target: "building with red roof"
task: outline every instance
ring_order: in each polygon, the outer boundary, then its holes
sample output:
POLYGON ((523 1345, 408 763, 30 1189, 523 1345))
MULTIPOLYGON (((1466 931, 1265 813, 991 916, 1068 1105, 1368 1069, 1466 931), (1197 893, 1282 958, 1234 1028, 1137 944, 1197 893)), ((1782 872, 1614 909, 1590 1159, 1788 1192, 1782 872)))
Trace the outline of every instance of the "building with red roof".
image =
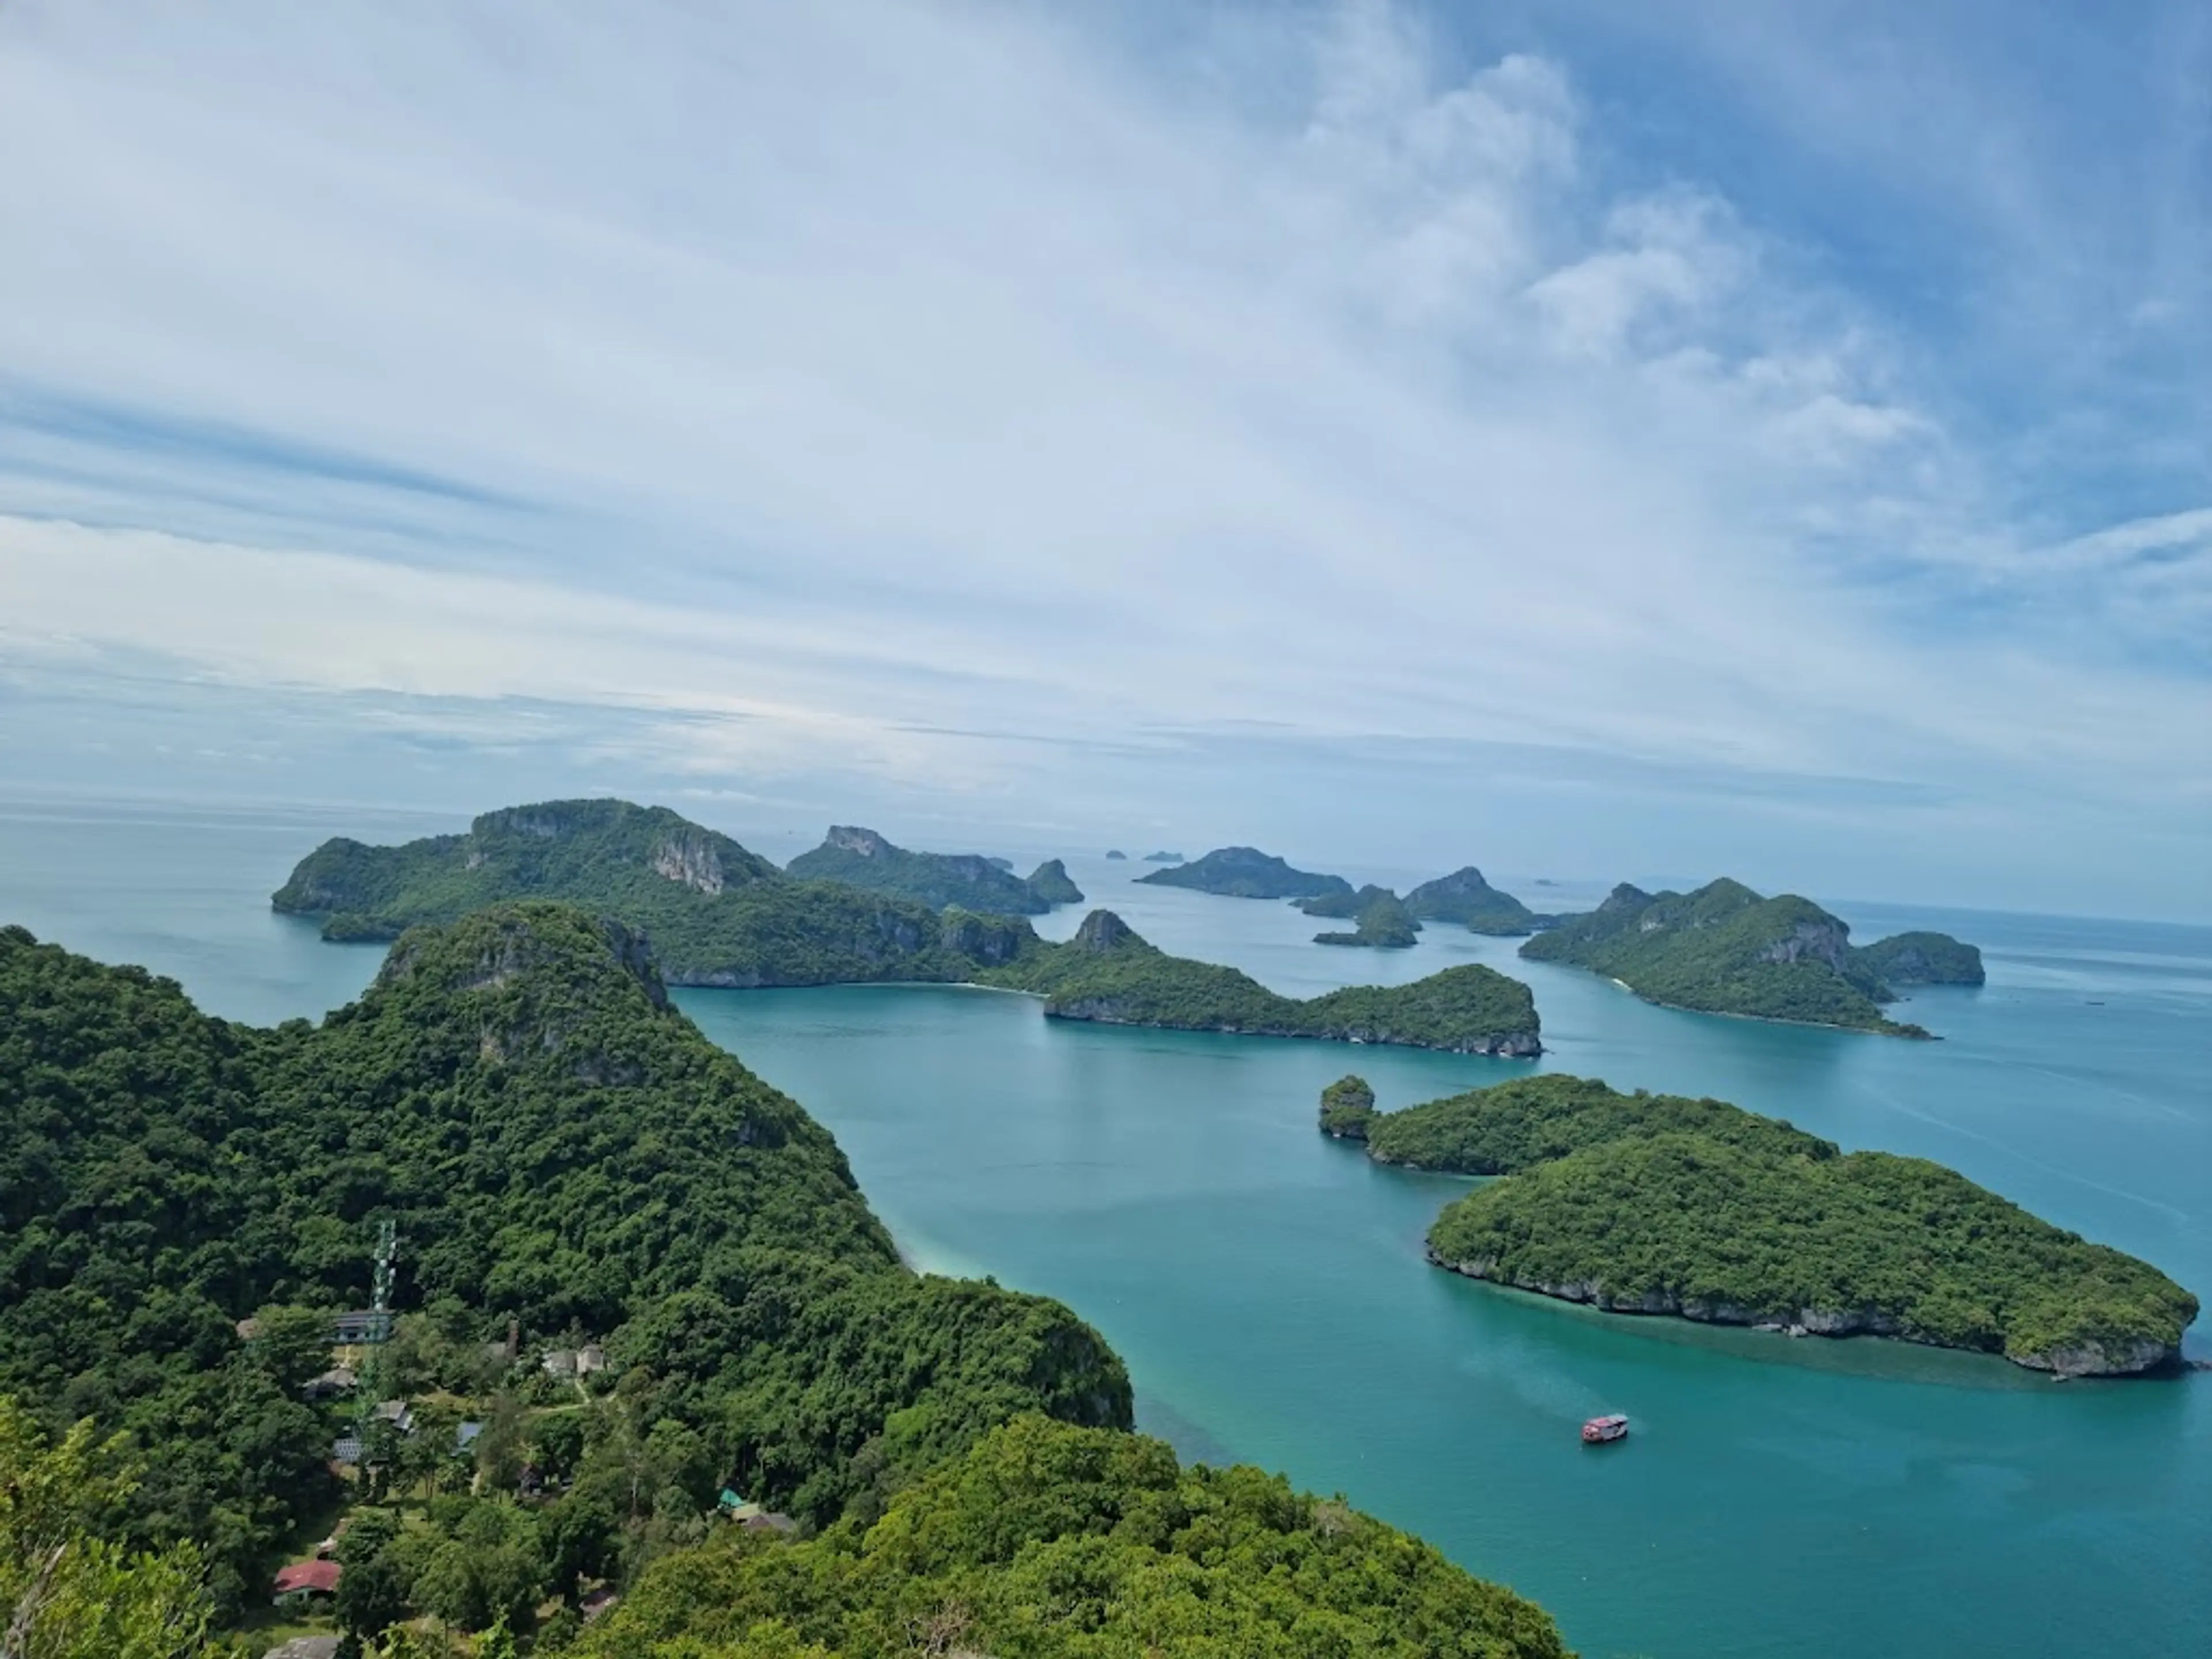
POLYGON ((277 1605, 301 1602, 317 1595, 330 1595, 335 1592, 342 1573, 341 1565, 333 1560, 312 1559, 289 1564, 280 1570, 274 1579, 272 1600, 277 1605))

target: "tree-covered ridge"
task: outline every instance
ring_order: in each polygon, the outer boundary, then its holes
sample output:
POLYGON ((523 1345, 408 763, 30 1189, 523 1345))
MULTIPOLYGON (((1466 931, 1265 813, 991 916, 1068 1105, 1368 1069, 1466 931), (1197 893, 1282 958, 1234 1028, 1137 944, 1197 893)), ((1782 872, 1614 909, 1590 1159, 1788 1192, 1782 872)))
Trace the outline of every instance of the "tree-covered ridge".
MULTIPOLYGON (((1553 1073, 1515 1079, 1389 1113, 1370 1113, 1363 1126, 1369 1156, 1379 1161, 1443 1172, 1484 1176, 1511 1175, 1595 1145, 1681 1132, 1816 1159, 1837 1156, 1836 1146, 1780 1121, 1715 1099, 1617 1091, 1598 1080, 1553 1073)), ((1322 1127, 1329 1128, 1332 1094, 1323 1091, 1322 1127)), ((1331 1088, 1362 1081, 1353 1077, 1331 1088)))
POLYGON ((1192 889, 1218 895, 1261 899, 1298 899, 1352 891, 1343 878, 1296 870, 1282 859, 1246 846, 1217 848, 1190 862, 1169 866, 1137 878, 1146 884, 1192 889))
POLYGON ((1311 915, 1350 917, 1356 922, 1352 931, 1326 932, 1315 935, 1316 944, 1383 948, 1407 948, 1415 944, 1421 925, 1407 906, 1389 889, 1370 885, 1348 896, 1339 895, 1301 902, 1300 907, 1311 915))
POLYGON ((1529 1055, 1540 1053, 1540 1024, 1528 987, 1477 963, 1456 967, 1399 988, 1353 987, 1303 1000, 1274 994, 1238 969, 1170 956, 1144 940, 1115 914, 1091 912, 1071 941, 1038 945, 1006 967, 977 970, 974 981, 1041 994, 1048 1017, 1225 1033, 1381 1042, 1478 1053, 1529 1055))
MULTIPOLYGON (((958 979, 969 963, 965 948, 939 915, 950 906, 994 917, 1036 913, 1081 898, 1056 860, 1038 869, 1051 895, 983 859, 908 853, 866 831, 841 830, 786 873, 733 841, 667 811, 618 800, 579 800, 506 809, 480 816, 468 832, 382 848, 334 838, 305 858, 271 899, 277 911, 323 918, 325 938, 387 941, 411 925, 452 921, 488 904, 523 897, 579 902, 647 930, 672 982, 750 986, 958 979)), ((1000 943, 981 942, 981 961, 1012 948, 1003 931, 1000 943)))
POLYGON ((2002 1353, 2016 1364, 2069 1374, 2131 1373, 2171 1363, 2198 1302, 2150 1265, 2054 1227, 1936 1164, 1872 1152, 1818 1158, 1687 1132, 1603 1141, 1480 1188, 1446 1208, 1429 1233, 1431 1257, 1455 1271, 1619 1311, 1676 1314, 1707 1321, 1797 1326, 1828 1334, 1878 1333, 1928 1344, 2002 1353))
POLYGON ((1808 900, 1790 894, 1766 899, 1740 883, 1723 878, 1687 894, 1649 895, 1624 883, 1596 909, 1534 936, 1519 948, 1527 959, 1567 963, 1608 975, 1650 1001, 1686 1009, 1838 1026, 1895 1035, 1926 1036, 1924 1029, 1886 1018, 1880 1006, 1895 998, 1881 969, 1887 965, 1922 983, 1955 975, 1958 982, 1979 983, 1979 953, 1942 934, 1917 933, 1859 950, 1850 943, 1848 924, 1808 900))
POLYGON ((271 902, 281 912, 334 919, 338 937, 387 938, 417 922, 448 921, 489 903, 519 898, 569 896, 615 910, 648 907, 675 893, 708 898, 780 877, 774 865, 734 841, 662 809, 611 799, 548 802, 482 813, 465 835, 429 837, 396 847, 373 847, 344 837, 331 839, 301 861, 271 902))
POLYGON ((209 1552, 224 1601, 234 1606, 334 1490, 325 1468, 334 1424, 301 1402, 288 1343, 242 1344, 235 1322, 271 1305, 365 1306, 375 1222, 395 1219, 404 1243, 399 1306, 440 1305, 481 1346, 517 1322, 526 1342, 590 1332, 651 1389, 638 1432, 693 1437, 706 1474, 824 1523, 860 1494, 889 1488, 1015 1412, 1036 1409, 1120 1426, 1129 1420, 1127 1379, 1101 1340, 1056 1304, 906 1271, 827 1133, 671 1009, 639 937, 565 906, 507 905, 402 936, 371 989, 323 1023, 259 1030, 202 1016, 172 981, 88 962, 14 928, 0 930, 0 1386, 56 1425, 86 1415, 132 1431, 150 1455, 125 1535, 155 1545, 188 1537, 209 1552))
POLYGON ((1514 896, 1492 887, 1476 866, 1469 866, 1415 887, 1406 896, 1406 905, 1418 920, 1457 922, 1479 933, 1510 936, 1529 933, 1553 922, 1554 918, 1537 915, 1514 896))
POLYGON ((1253 1468, 1182 1468, 1165 1443, 1027 1418, 990 1434, 965 1455, 897 1497, 873 1528, 844 1524, 796 1547, 741 1536, 672 1556, 654 1567, 578 1648, 584 1659, 884 1659, 915 1654, 1018 1656, 1035 1659, 1566 1659, 1556 1627, 1539 1607, 1455 1568, 1433 1549, 1334 1500, 1316 1499, 1253 1468))
MULTIPOLYGON (((977 913, 1014 915, 1042 914, 1066 899, 1049 898, 998 862, 981 855, 920 853, 895 846, 874 830, 854 826, 832 826, 821 846, 791 860, 786 873, 796 878, 834 880, 870 891, 909 900, 935 909, 957 908, 977 913)), ((1063 867, 1059 870, 1060 882, 1071 887, 1063 867)))
MULTIPOLYGON (((327 939, 386 941, 417 923, 451 921, 484 906, 518 897, 583 904, 648 933, 662 971, 672 983, 747 988, 963 979, 975 967, 1010 961, 1034 937, 1026 923, 1006 915, 945 912, 938 905, 845 881, 794 879, 733 842, 663 810, 605 800, 550 803, 483 814, 469 833, 377 848, 344 839, 331 841, 303 860, 271 902, 279 911, 324 917, 327 939)), ((1030 911, 1048 907, 1029 885, 979 860, 978 890, 1000 894, 1012 883, 1030 911)), ((927 856, 891 848, 896 870, 933 869, 927 856)))

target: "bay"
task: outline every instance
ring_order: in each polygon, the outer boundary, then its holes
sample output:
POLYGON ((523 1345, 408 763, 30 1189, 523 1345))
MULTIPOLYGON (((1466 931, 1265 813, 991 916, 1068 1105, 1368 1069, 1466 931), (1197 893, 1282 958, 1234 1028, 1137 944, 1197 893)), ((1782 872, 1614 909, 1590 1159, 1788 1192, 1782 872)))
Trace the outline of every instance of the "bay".
MULTIPOLYGON (((1942 927, 1984 946, 1989 986, 1916 994, 1907 1012, 1947 1039, 1923 1044, 1656 1010, 1594 976, 1517 961, 1508 942, 1431 926, 1412 951, 1376 954, 1312 945, 1316 924, 1286 907, 1137 885, 1145 866, 1069 858, 1077 881, 1164 947, 1238 965, 1297 994, 1485 960, 1533 984, 1550 1053, 1534 1065, 1379 1048, 1102 1029, 1045 1021, 1030 998, 941 987, 678 994, 701 1027, 834 1129, 872 1202, 918 1263, 1061 1297, 1100 1328, 1131 1363, 1144 1423, 1194 1456, 1255 1461, 1351 1499, 1546 1603, 1585 1655, 1956 1655, 2051 1650, 2197 1655, 2212 1623, 2212 1378, 2057 1386, 1996 1360, 1872 1341, 1826 1342, 1609 1317, 1457 1279, 1421 1261, 1421 1233, 1462 1182, 1378 1169, 1313 1129, 1319 1087, 1356 1066, 1390 1107, 1540 1068, 1733 1099, 1842 1141, 1938 1158, 2058 1223, 2147 1257, 2202 1294, 2212 1283, 2212 928, 1832 903, 1865 940, 1905 927, 1942 927), (1637 1432, 1618 1448, 1583 1449, 1575 1425, 1598 1410, 1629 1412, 1637 1432)), ((265 904, 293 860, 327 833, 387 840, 456 825, 401 816, 40 804, 0 809, 0 916, 90 954, 173 974, 211 1011, 259 1021, 318 1012, 359 991, 381 952, 326 945, 265 904)), ((1422 872, 1346 871, 1403 887, 1422 872)), ((1040 924, 1072 932, 1082 906, 1040 924)))

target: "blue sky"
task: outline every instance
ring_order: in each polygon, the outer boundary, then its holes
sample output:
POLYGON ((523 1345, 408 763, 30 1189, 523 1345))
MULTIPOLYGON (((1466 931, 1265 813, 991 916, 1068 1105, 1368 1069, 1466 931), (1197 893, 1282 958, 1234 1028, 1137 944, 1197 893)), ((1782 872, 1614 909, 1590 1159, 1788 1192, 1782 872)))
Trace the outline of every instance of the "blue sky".
POLYGON ((1817 894, 2212 917, 2212 15, 2196 3, 2059 7, 1517 3, 1024 8, 1006 3, 375 5, 88 8, 35 0, 0 9, 0 222, 22 229, 0 263, 0 775, 14 788, 475 809, 545 793, 629 793, 763 836, 858 818, 923 847, 1259 843, 1309 860, 1647 878, 1730 874, 1817 894))

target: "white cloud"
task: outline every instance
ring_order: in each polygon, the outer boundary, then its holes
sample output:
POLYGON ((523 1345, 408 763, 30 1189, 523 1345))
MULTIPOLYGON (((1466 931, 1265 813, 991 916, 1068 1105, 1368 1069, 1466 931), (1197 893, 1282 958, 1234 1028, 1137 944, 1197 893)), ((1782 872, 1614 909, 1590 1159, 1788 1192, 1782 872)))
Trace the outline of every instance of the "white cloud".
MULTIPOLYGON (((1209 100, 1106 40, 1025 11, 945 4, 632 8, 617 27, 580 9, 297 8, 270 3, 210 18, 46 4, 0 13, 0 222, 40 227, 0 264, 0 364, 33 395, 1 434, 0 605, 13 637, 143 652, 233 684, 478 699, 554 698, 659 712, 675 764, 708 777, 820 763, 995 787, 1030 763, 1030 744, 1269 726, 1308 738, 1528 740, 1613 756, 2032 791, 2080 784, 2157 801, 2205 703, 2198 685, 1908 627, 1864 569, 1964 564, 2005 587, 2049 580, 2018 532, 1984 517, 1976 471, 1862 308, 1801 279, 1710 189, 1612 188, 1565 68, 1526 54, 1455 72, 1389 7, 1349 6, 1326 27, 1224 35, 1224 76, 1274 95, 1209 100), (138 429, 53 420, 53 408, 131 413, 138 429)), ((2096 625, 2156 635, 2177 613, 2113 599, 2096 625)))

